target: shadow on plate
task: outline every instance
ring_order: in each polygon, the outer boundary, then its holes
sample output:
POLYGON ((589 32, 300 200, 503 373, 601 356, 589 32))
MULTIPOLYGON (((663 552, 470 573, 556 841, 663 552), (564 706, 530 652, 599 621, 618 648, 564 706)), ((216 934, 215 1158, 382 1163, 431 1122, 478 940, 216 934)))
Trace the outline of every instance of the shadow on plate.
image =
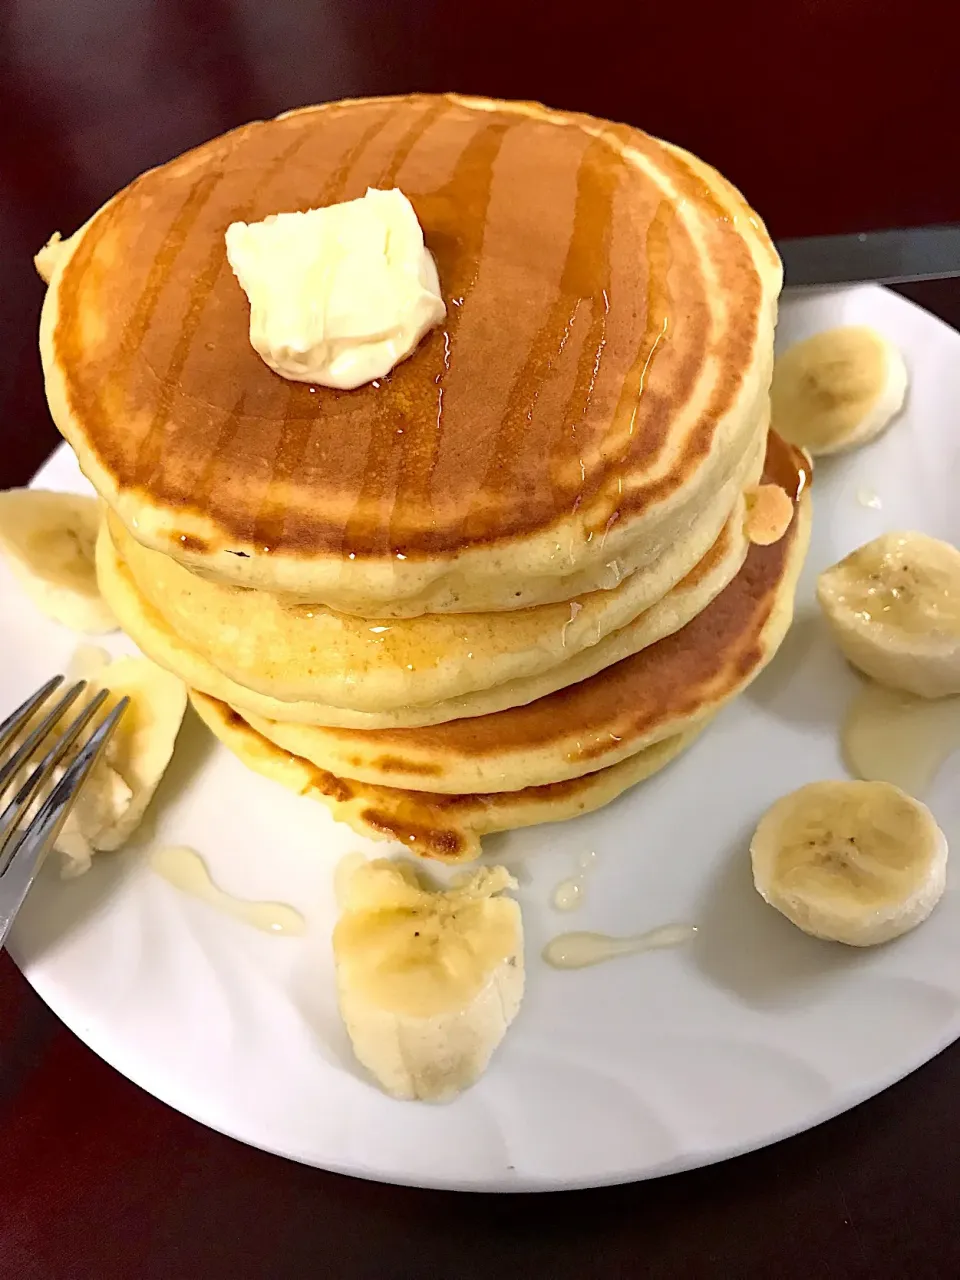
POLYGON ((818 611, 809 610, 798 614, 780 649, 768 667, 747 690, 744 696, 779 718, 793 724, 824 724, 838 726, 851 695, 853 677, 836 647, 832 644, 824 621, 818 611))
POLYGON ((135 860, 142 856, 139 850, 132 848, 120 852, 97 854, 88 872, 79 877, 64 879, 61 875, 62 858, 54 852, 48 857, 18 916, 11 934, 10 951, 20 964, 22 957, 36 963, 49 950, 54 949, 71 933, 94 919, 132 871, 135 860))
POLYGON ((699 931, 690 952, 693 961, 709 983, 726 990, 747 1006, 763 1010, 788 1009, 807 1002, 864 962, 865 956, 855 949, 809 937, 763 901, 753 886, 749 852, 751 831, 744 830, 725 856, 705 888, 701 904, 694 913, 699 931))
POLYGON ((325 939, 307 947, 302 961, 298 965, 290 985, 290 995, 304 1021, 311 1031, 318 1051, 327 1064, 344 1071, 366 1084, 371 1084, 371 1079, 354 1055, 348 1033, 339 1012, 329 940, 325 939))
POLYGON ((189 706, 171 762, 148 808, 141 825, 128 845, 121 850, 96 854, 89 871, 76 878, 62 878, 62 857, 54 852, 50 854, 18 917, 12 936, 12 953, 17 959, 22 953, 20 944, 34 962, 76 929, 87 924, 117 891, 147 852, 157 844, 157 827, 166 807, 178 799, 197 775, 215 744, 215 740, 189 706))
POLYGON ((218 743, 188 703, 172 758, 136 834, 135 842, 139 847, 156 843, 158 825, 168 807, 179 799, 199 774, 218 743))

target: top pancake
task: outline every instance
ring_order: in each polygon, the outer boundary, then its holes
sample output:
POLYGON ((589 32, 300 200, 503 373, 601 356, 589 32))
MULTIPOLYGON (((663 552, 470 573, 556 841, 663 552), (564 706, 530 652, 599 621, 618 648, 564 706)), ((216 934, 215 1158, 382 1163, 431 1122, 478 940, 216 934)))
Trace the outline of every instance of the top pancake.
POLYGON ((706 165, 638 131, 529 104, 415 95, 337 103, 245 126, 135 180, 62 247, 51 279, 40 330, 50 410, 92 481, 137 540, 219 580, 284 593, 369 617, 494 610, 548 603, 602 586, 607 563, 622 556, 634 569, 653 561, 725 480, 765 411, 780 268, 763 227, 732 188, 706 165), (230 221, 329 204, 396 184, 411 198, 436 261, 449 316, 387 379, 347 392, 289 382, 270 371, 249 345, 248 304, 225 259, 224 233, 230 221))

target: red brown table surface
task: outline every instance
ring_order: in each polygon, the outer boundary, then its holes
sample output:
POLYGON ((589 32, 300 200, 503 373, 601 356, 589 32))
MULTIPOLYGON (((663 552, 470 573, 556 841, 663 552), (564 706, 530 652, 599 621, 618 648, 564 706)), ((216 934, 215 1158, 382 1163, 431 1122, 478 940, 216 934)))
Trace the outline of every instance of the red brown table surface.
MULTIPOLYGON (((68 232, 135 173, 235 124, 306 102, 373 93, 449 89, 541 100, 633 122, 702 153, 744 188, 777 237, 960 220, 958 79, 946 0, 787 0, 771 3, 580 4, 459 0, 241 0, 6 0, 0 7, 0 486, 24 483, 57 441, 43 402, 35 335, 42 290, 30 257, 54 228, 68 232)), ((461 1196, 362 1183, 279 1160, 213 1133, 163 1106, 99 1061, 46 1009, 4 954, 0 966, 0 1278, 143 1280, 202 1277, 435 1277, 526 1276, 923 1277, 960 1275, 960 1160, 960 1048, 955 1047, 877 1099, 805 1135, 723 1165, 647 1184, 550 1196, 461 1196)), ((953 323, 960 321, 960 284, 948 283, 904 290, 953 323)))

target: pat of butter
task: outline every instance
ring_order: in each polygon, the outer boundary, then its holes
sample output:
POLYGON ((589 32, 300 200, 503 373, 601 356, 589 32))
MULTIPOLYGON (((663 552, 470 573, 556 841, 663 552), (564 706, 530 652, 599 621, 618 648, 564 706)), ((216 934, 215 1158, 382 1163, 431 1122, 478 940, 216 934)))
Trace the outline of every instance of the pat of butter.
POLYGON ((401 191, 369 189, 362 198, 304 212, 279 213, 252 224, 234 222, 225 235, 228 260, 250 303, 250 342, 273 371, 288 379, 350 390, 383 376, 412 353, 427 331, 442 322, 446 314, 435 263, 424 243, 423 232, 411 203, 401 191))

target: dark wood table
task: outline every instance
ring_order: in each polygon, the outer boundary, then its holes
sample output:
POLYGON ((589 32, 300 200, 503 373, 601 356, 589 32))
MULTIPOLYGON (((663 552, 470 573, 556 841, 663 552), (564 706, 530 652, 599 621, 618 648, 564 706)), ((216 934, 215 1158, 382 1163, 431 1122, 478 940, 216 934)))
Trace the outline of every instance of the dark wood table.
MULTIPOLYGON (((779 236, 960 220, 958 82, 946 0, 784 0, 764 2, 565 5, 562 1, 300 0, 5 0, 0 18, 0 485, 23 483, 56 442, 42 395, 35 334, 42 290, 30 257, 55 227, 68 232, 137 172, 237 123, 299 104, 347 95, 448 88, 541 100, 637 123, 702 153, 742 186, 779 236)), ((158 1103, 98 1060, 46 1009, 4 955, 0 960, 0 1280, 191 1280, 195 1277, 453 1277, 508 1276, 941 1277, 960 1275, 960 1048, 955 1047, 887 1093, 813 1132, 724 1165, 648 1184, 552 1196, 460 1196, 367 1184, 287 1163, 210 1132, 158 1103)), ((954 324, 960 322, 960 285, 948 284, 908 290, 954 324)))

